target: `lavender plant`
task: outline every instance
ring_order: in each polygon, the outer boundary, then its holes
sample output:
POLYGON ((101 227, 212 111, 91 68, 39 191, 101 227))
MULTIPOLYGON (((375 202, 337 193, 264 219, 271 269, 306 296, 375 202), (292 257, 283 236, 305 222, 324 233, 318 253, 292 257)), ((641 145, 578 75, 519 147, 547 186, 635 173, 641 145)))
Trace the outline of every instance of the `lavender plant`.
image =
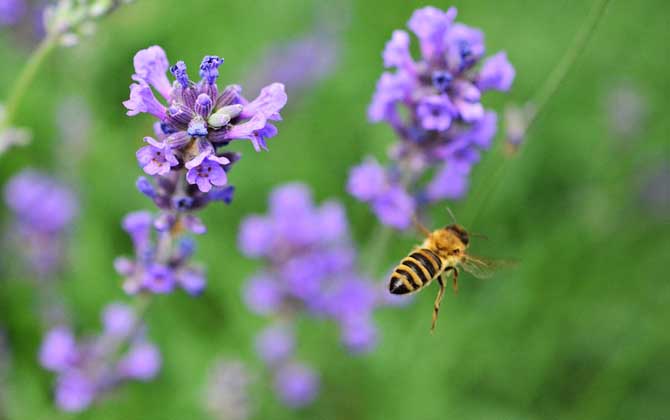
POLYGON ((4 189, 4 197, 7 207, 12 211, 13 219, 8 227, 5 240, 9 249, 15 249, 25 270, 30 272, 38 279, 44 281, 53 280, 62 267, 64 260, 64 245, 73 221, 78 214, 78 201, 72 189, 65 184, 42 172, 31 169, 24 169, 9 180, 4 189))
POLYGON ((370 351, 376 343, 376 329, 372 321, 372 311, 383 303, 372 283, 358 272, 356 265, 356 253, 350 238, 346 217, 342 206, 333 200, 316 207, 309 190, 305 185, 295 183, 275 188, 270 197, 268 214, 250 216, 243 221, 239 235, 239 247, 246 256, 263 260, 266 266, 247 282, 244 295, 248 307, 254 312, 272 318, 272 325, 258 335, 256 341, 257 353, 273 374, 278 395, 287 405, 300 406, 307 404, 317 395, 318 376, 311 368, 295 360, 293 330, 296 319, 303 315, 333 321, 339 326, 342 343, 354 353, 370 351))
POLYGON ((390 164, 382 165, 371 158, 351 170, 347 189, 354 197, 369 204, 381 223, 399 229, 406 229, 410 224, 412 215, 419 212, 431 203, 444 199, 460 199, 467 193, 471 169, 479 161, 481 151, 489 148, 497 128, 497 116, 495 112, 485 110, 481 100, 482 93, 491 90, 507 91, 513 82, 515 71, 503 51, 483 60, 485 50, 483 33, 479 30, 454 21, 457 13, 453 7, 445 12, 433 7, 426 7, 415 11, 408 23, 408 28, 418 37, 421 56, 416 62, 410 54, 410 35, 402 30, 395 30, 382 55, 385 67, 395 68, 395 72, 384 72, 380 78, 368 111, 368 117, 373 122, 384 122, 390 125, 399 140, 390 151, 390 164))
POLYGON ((158 348, 147 339, 145 328, 131 307, 120 303, 111 303, 105 307, 102 317, 103 333, 97 336, 87 336, 77 341, 71 328, 64 325, 53 327, 44 337, 39 354, 40 364, 57 375, 54 394, 57 406, 66 411, 82 411, 104 395, 128 380, 149 381, 158 374, 161 364, 161 356, 158 348))
POLYGON ((26 9, 26 3, 22 0, 0 0, 0 26, 10 26, 15 25, 21 20, 25 13, 26 9))
MULTIPOLYGON (((9 95, 5 103, 0 105, 0 156, 11 147, 26 144, 30 141, 30 131, 25 128, 17 127, 15 119, 20 104, 29 87, 46 57, 58 46, 72 46, 77 44, 82 37, 91 34, 94 30, 96 21, 108 15, 124 4, 132 2, 132 0, 59 0, 45 6, 42 15, 45 35, 26 63, 24 69, 20 72, 16 82, 12 84, 9 95)), ((7 11, 16 14, 25 4, 21 1, 5 0, 0 6, 5 7, 7 11)))

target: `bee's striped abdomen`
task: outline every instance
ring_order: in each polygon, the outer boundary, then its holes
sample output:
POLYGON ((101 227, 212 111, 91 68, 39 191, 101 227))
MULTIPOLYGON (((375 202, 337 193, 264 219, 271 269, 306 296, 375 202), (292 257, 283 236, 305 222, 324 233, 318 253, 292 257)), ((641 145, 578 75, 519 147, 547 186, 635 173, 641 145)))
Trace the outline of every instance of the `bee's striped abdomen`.
POLYGON ((426 248, 422 248, 415 251, 401 261, 394 271, 390 280, 389 289, 392 294, 404 294, 413 292, 425 286, 442 272, 442 263, 438 255, 426 248))

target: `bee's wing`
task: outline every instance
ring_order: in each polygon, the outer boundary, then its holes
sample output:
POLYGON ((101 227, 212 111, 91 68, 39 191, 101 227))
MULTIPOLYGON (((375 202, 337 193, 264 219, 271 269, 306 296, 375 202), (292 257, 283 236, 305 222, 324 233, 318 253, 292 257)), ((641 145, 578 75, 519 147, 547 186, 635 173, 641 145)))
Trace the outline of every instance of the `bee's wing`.
POLYGON ((461 263, 462 268, 467 272, 478 278, 486 279, 491 277, 499 269, 516 265, 516 262, 512 260, 493 260, 471 255, 465 255, 461 263))

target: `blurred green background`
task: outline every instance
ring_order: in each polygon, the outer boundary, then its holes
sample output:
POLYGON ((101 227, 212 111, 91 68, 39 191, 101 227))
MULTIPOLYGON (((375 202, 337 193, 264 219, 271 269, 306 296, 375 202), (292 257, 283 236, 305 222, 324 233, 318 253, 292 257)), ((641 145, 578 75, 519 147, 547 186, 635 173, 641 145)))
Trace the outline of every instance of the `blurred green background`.
MULTIPOLYGON (((461 203, 448 203, 464 225, 491 238, 474 243, 472 251, 485 256, 519 258, 520 265, 483 282, 464 275, 459 296, 447 295, 435 336, 427 332, 435 289, 419 294, 410 307, 379 310, 380 344, 374 353, 354 358, 338 345, 336 328, 323 328, 317 320, 304 320, 299 331, 299 357, 321 370, 322 390, 315 404, 298 412, 287 409, 276 400, 266 377, 261 374, 251 396, 257 419, 670 419, 670 284, 666 270, 670 261, 670 219, 667 206, 659 212, 641 198, 640 189, 649 173, 670 159, 669 71, 670 7, 666 1, 613 1, 591 42, 536 125, 521 153, 504 164, 503 177, 488 201, 481 199, 503 154, 489 153, 474 171, 472 194, 461 203), (621 82, 634 87, 647 104, 646 118, 633 137, 622 142, 608 129, 607 98, 621 82)), ((48 169, 76 183, 83 209, 73 234, 70 263, 61 284, 79 332, 98 331, 100 309, 111 299, 125 300, 111 263, 116 255, 131 253, 131 245, 119 224, 127 211, 152 207, 132 186, 140 172, 133 154, 151 129, 151 117, 126 118, 121 102, 127 98, 134 52, 153 44, 162 45, 172 63, 180 58, 193 68, 206 53, 225 56, 220 82, 243 84, 270 47, 309 34, 325 20, 339 29, 340 54, 332 73, 314 87, 289 100, 278 137, 270 140, 270 153, 256 153, 246 141, 233 146, 245 156, 229 177, 238 190, 233 206, 212 206, 202 215, 210 231, 198 240, 197 260, 207 264, 209 285, 204 297, 196 300, 181 293, 158 297, 148 316, 150 335, 163 351, 164 367, 157 381, 128 384, 80 415, 59 414, 50 400, 53 375, 39 368, 36 357, 42 331, 34 310, 35 290, 21 278, 3 278, 0 284, 0 323, 6 329, 13 349, 6 411, 11 419, 207 418, 202 401, 209 367, 218 356, 240 358, 260 372, 251 338, 267 321, 248 312, 239 296, 243 283, 258 265, 242 257, 236 246, 237 227, 244 215, 266 211, 267 192, 282 182, 300 180, 311 186, 318 201, 334 196, 345 201, 356 241, 363 247, 372 237, 375 221, 365 206, 352 200, 344 191, 348 169, 369 153, 383 159, 393 137, 389 127, 367 123, 366 108, 382 68, 381 51, 392 30, 403 27, 414 9, 427 3, 414 1, 365 0, 333 3, 290 0, 260 0, 255 2, 140 0, 102 21, 96 34, 72 49, 60 49, 49 58, 21 107, 18 123, 34 130, 33 144, 10 151, 0 163, 0 183, 25 166, 48 169), (80 160, 63 161, 55 116, 64 98, 81 96, 90 110, 91 125, 80 160)), ((559 60, 590 9, 592 3, 577 1, 432 1, 439 8, 459 7, 459 21, 484 29, 489 53, 505 48, 518 73, 510 95, 488 94, 484 104, 501 112, 505 104, 527 100, 559 60)), ((0 97, 4 97, 28 55, 28 49, 6 28, 0 35, 0 97)), ((415 235, 397 235, 385 254, 385 268, 391 268, 418 239, 415 235)), ((447 216, 440 205, 433 219, 443 225, 447 216)))

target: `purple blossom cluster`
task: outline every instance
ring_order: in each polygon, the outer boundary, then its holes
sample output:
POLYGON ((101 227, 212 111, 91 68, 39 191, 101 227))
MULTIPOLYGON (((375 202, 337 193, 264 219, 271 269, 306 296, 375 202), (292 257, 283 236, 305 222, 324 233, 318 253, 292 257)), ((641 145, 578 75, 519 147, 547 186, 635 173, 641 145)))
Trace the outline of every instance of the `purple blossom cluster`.
POLYGON ((179 183, 183 177, 187 183, 183 188, 188 196, 195 196, 194 201, 205 200, 211 190, 216 197, 227 183, 227 172, 239 157, 236 153, 222 151, 232 140, 249 139, 256 150, 267 150, 266 140, 277 135, 277 127, 271 122, 281 120, 279 112, 286 103, 287 97, 282 84, 274 83, 263 88, 259 96, 250 102, 241 95, 242 88, 238 85, 228 85, 221 92, 216 84, 219 74, 219 67, 224 60, 217 56, 205 56, 199 68, 200 82, 190 81, 185 63, 180 61, 170 67, 164 50, 156 45, 137 52, 134 58, 135 74, 131 77, 135 82, 130 87, 130 99, 124 102, 129 117, 145 112, 159 119, 154 126, 155 137, 144 137, 147 145, 137 150, 137 161, 148 175, 168 177, 174 173, 178 174, 175 181, 179 183), (171 83, 167 76, 168 69, 176 80, 171 83), (156 98, 154 91, 162 97, 165 104, 156 98))
POLYGON ((33 169, 24 169, 9 180, 4 189, 4 197, 7 207, 11 210, 13 217, 7 240, 11 243, 12 247, 17 249, 25 267, 42 279, 60 269, 64 258, 64 250, 63 243, 70 227, 78 212, 78 202, 73 190, 63 183, 44 173, 33 169))
POLYGON ((187 229, 194 233, 204 233, 205 228, 198 218, 192 215, 183 216, 180 220, 172 220, 170 213, 161 213, 157 218, 147 211, 138 211, 127 214, 121 225, 131 238, 135 252, 134 259, 119 256, 115 261, 115 270, 125 278, 123 288, 129 295, 144 292, 160 294, 172 292, 176 288, 180 288, 192 295, 198 295, 204 290, 206 283, 203 269, 190 263, 191 257, 195 249, 194 241, 188 236, 183 236, 175 241, 172 236, 180 230, 187 229))
POLYGON ((291 324, 300 314, 335 321, 340 328, 342 341, 349 350, 356 352, 369 351, 375 346, 376 329, 372 321, 373 310, 380 304, 379 294, 370 281, 357 272, 355 250, 351 244, 346 216, 341 205, 333 200, 315 207, 308 187, 296 183, 278 187, 271 193, 268 214, 250 216, 242 222, 239 237, 239 245, 245 256, 265 260, 265 268, 250 279, 245 288, 244 297, 249 308, 259 314, 285 320, 281 328, 272 327, 257 337, 257 349, 260 356, 274 372, 278 392, 283 401, 294 406, 304 405, 314 398, 318 384, 317 375, 305 366, 293 360, 291 324))
POLYGON ((295 360, 295 337, 292 326, 278 322, 263 330, 256 338, 255 343, 256 352, 274 377, 274 386, 275 392, 282 402, 288 406, 298 408, 309 404, 317 397, 320 385, 319 377, 316 371, 305 363, 295 360))
POLYGON ((112 303, 105 307, 102 316, 103 330, 102 334, 77 340, 71 329, 66 326, 58 326, 53 328, 45 335, 39 353, 40 364, 57 375, 55 386, 55 398, 57 406, 66 411, 82 411, 104 394, 120 384, 129 380, 149 381, 157 375, 161 366, 161 356, 157 347, 147 340, 145 330, 132 309, 124 304, 112 303))
POLYGON ((410 35, 402 30, 394 31, 382 54, 385 67, 394 68, 395 72, 385 71, 379 80, 368 111, 369 119, 374 122, 386 122, 393 128, 399 140, 390 151, 391 162, 386 168, 371 159, 352 169, 347 189, 354 197, 369 204, 382 223, 400 229, 408 228, 412 215, 426 205, 439 200, 463 198, 467 191, 470 170, 479 160, 481 151, 489 148, 497 128, 497 114, 486 110, 481 102, 481 93, 491 90, 507 91, 513 82, 515 71, 504 52, 500 52, 482 61, 485 51, 483 33, 478 29, 454 22, 457 12, 453 7, 445 12, 433 7, 425 7, 415 11, 407 25, 418 39, 421 58, 415 61, 410 52, 410 35), (430 180, 420 185, 429 170, 435 170, 430 180))
POLYGON ((11 26, 16 24, 20 22, 26 11, 26 3, 22 0, 0 0, 0 26, 11 26))

